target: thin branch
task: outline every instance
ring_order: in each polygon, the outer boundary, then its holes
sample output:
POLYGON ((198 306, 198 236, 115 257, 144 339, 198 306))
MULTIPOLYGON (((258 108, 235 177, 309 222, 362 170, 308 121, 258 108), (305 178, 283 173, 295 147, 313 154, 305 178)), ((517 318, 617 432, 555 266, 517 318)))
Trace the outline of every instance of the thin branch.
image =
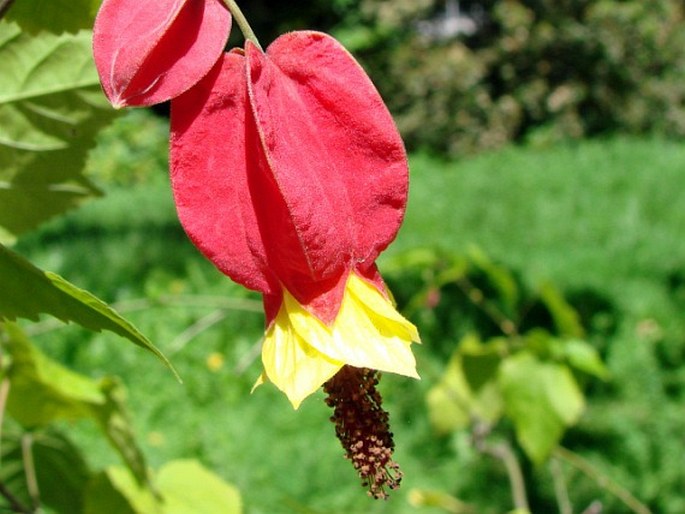
POLYGON ((500 329, 506 336, 514 336, 518 335, 518 328, 515 322, 509 318, 492 302, 486 300, 481 290, 474 286, 465 276, 456 281, 457 285, 471 302, 485 313, 500 329))
POLYGON ((32 448, 33 444, 32 434, 28 433, 21 437, 21 441, 22 455, 28 491, 32 501, 34 511, 37 511, 40 507, 40 494, 36 474, 32 448))
POLYGON ((2 19, 8 10, 14 2, 14 0, 0 0, 0 19, 2 19))
POLYGON ((28 507, 22 504, 20 500, 8 489, 4 482, 0 481, 0 496, 4 497, 8 501, 10 510, 13 512, 25 514, 34 514, 34 511, 28 507))
POLYGON ((629 491, 615 482, 609 477, 598 470, 588 461, 579 455, 563 447, 557 447, 554 451, 554 456, 562 459, 583 473, 591 479, 596 482, 598 486, 604 489, 617 498, 633 512, 637 514, 652 514, 649 508, 632 495, 629 491))
POLYGON ((550 471, 552 478, 555 495, 559 509, 560 514, 573 514, 573 509, 569 497, 567 485, 564 477, 562 468, 558 458, 552 457, 549 462, 550 471))
POLYGON ((222 310, 216 310, 202 318, 187 328, 177 336, 175 338, 169 345, 167 353, 171 356, 183 350, 188 343, 194 338, 201 333, 217 323, 225 319, 226 313, 222 310))
MULTIPOLYGON (((0 384, 0 449, 1 450, 2 435, 3 431, 4 423, 4 417, 6 409, 8 394, 9 396, 10 387, 11 383, 7 377, 5 377, 0 384)), ((0 451, 0 466, 1 464, 2 452, 0 451)))
POLYGON ((476 448, 481 452, 501 461, 504 465, 509 479, 512 495, 513 502, 516 510, 522 512, 530 512, 523 474, 517 458, 510 445, 505 441, 493 445, 488 443, 481 437, 476 434, 475 439, 476 448))

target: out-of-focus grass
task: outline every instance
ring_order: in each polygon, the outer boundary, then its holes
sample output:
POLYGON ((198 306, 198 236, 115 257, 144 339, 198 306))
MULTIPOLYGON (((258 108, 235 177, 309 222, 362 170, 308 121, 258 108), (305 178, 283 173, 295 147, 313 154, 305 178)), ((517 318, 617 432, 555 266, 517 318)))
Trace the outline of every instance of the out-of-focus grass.
MULTIPOLYGON (((397 442, 397 458, 406 473, 402 488, 387 503, 367 500, 349 464, 343 460, 321 392, 294 413, 284 397, 267 384, 250 396, 249 390, 260 369, 255 350, 262 332, 262 315, 249 309, 220 310, 220 303, 228 299, 259 301, 214 270, 187 241, 175 218, 165 167, 165 123, 138 112, 124 117, 105 135, 91 162, 92 173, 109 193, 20 242, 19 249, 37 263, 115 303, 171 358, 185 381, 180 386, 157 360, 114 336, 87 334, 71 327, 36 336, 46 350, 89 375, 119 374, 128 386, 135 425, 153 465, 178 457, 197 457, 240 488, 249 514, 308 513, 429 513, 433 510, 409 507, 406 493, 417 486, 488 499, 491 507, 478 512, 500 512, 509 506, 506 477, 469 449, 464 435, 436 440, 428 425, 423 396, 438 377, 441 364, 431 353, 430 340, 417 350, 423 381, 386 376, 382 383, 397 442), (207 326, 189 341, 186 329, 207 326)), ((681 308, 685 306, 685 237, 685 146, 661 141, 619 138, 544 149, 512 148, 460 162, 447 162, 424 155, 413 155, 411 196, 406 222, 396 242, 380 260, 381 268, 406 249, 434 245, 460 253, 474 243, 498 260, 519 270, 530 282, 550 278, 566 290, 590 291, 625 313, 609 341, 597 341, 618 379, 599 391, 601 398, 633 398, 637 410, 651 408, 644 391, 664 396, 659 352, 665 352, 675 368, 669 379, 680 385, 677 365, 685 359, 685 323, 681 308)), ((92 460, 98 464, 116 460, 85 426, 77 426, 74 433, 89 447, 92 460)), ((665 464, 648 452, 639 465, 657 467, 665 464)), ((638 481, 629 469, 618 469, 618 479, 638 481)), ((591 405, 588 419, 596 424, 604 422, 591 405)), ((630 443, 638 448, 649 443, 632 433, 630 443)))

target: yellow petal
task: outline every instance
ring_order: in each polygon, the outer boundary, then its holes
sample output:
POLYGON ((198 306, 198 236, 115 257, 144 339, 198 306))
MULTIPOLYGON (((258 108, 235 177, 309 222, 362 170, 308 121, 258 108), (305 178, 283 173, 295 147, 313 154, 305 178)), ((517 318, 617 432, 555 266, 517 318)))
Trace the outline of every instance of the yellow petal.
POLYGON ((305 309, 286 291, 284 295, 284 306, 294 331, 305 341, 320 353, 337 362, 342 362, 357 367, 365 367, 418 378, 415 360, 410 348, 411 341, 419 341, 418 333, 415 326, 400 315, 388 300, 378 290, 352 273, 347 284, 342 304, 338 315, 332 326, 328 327, 305 309))
MULTIPOLYGON (((338 362, 322 354, 312 347, 293 329, 286 309, 281 308, 276 318, 267 331, 262 350, 262 357, 266 378, 283 391, 296 409, 306 397, 314 392, 343 366, 343 362, 338 362)), ((255 387, 259 385, 264 376, 256 382, 255 387)))

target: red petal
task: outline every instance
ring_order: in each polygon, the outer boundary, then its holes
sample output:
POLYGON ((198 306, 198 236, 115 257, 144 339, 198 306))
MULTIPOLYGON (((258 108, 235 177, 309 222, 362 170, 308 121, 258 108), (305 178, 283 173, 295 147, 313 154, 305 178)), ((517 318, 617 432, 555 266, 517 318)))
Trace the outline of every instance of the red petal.
POLYGON ((306 305, 323 280, 329 283, 324 290, 332 288, 342 274, 362 263, 371 264, 395 236, 404 215, 408 183, 407 161, 402 141, 387 109, 367 75, 347 51, 331 37, 317 32, 294 32, 278 38, 264 54, 249 42, 246 46, 250 99, 274 186, 282 197, 285 214, 279 209, 263 211, 269 237, 278 240, 283 259, 271 265, 278 268, 279 278, 299 301, 306 305))
POLYGON ((115 107, 151 105, 165 101, 177 96, 196 84, 212 67, 223 51, 230 31, 231 17, 221 0, 159 0, 153 1, 127 0, 103 0, 94 25, 93 48, 96 65, 105 94, 115 107))
POLYGON ((280 294, 280 285, 270 272, 266 262, 266 254, 253 204, 253 197, 247 177, 260 173, 255 168, 259 162, 247 152, 246 139, 255 139, 254 126, 248 106, 244 56, 234 53, 224 55, 206 77, 188 92, 171 101, 171 138, 170 161, 172 186, 179 218, 192 241, 222 272, 248 288, 268 294, 280 294))

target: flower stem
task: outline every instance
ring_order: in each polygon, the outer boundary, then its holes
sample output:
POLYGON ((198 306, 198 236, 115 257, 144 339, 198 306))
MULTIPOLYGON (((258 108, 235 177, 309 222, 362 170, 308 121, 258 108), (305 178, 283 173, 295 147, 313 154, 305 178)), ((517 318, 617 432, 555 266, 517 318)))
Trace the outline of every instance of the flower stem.
POLYGON ((238 25, 245 39, 251 41, 261 50, 263 50, 255 34, 241 10, 234 0, 223 0, 238 25))

